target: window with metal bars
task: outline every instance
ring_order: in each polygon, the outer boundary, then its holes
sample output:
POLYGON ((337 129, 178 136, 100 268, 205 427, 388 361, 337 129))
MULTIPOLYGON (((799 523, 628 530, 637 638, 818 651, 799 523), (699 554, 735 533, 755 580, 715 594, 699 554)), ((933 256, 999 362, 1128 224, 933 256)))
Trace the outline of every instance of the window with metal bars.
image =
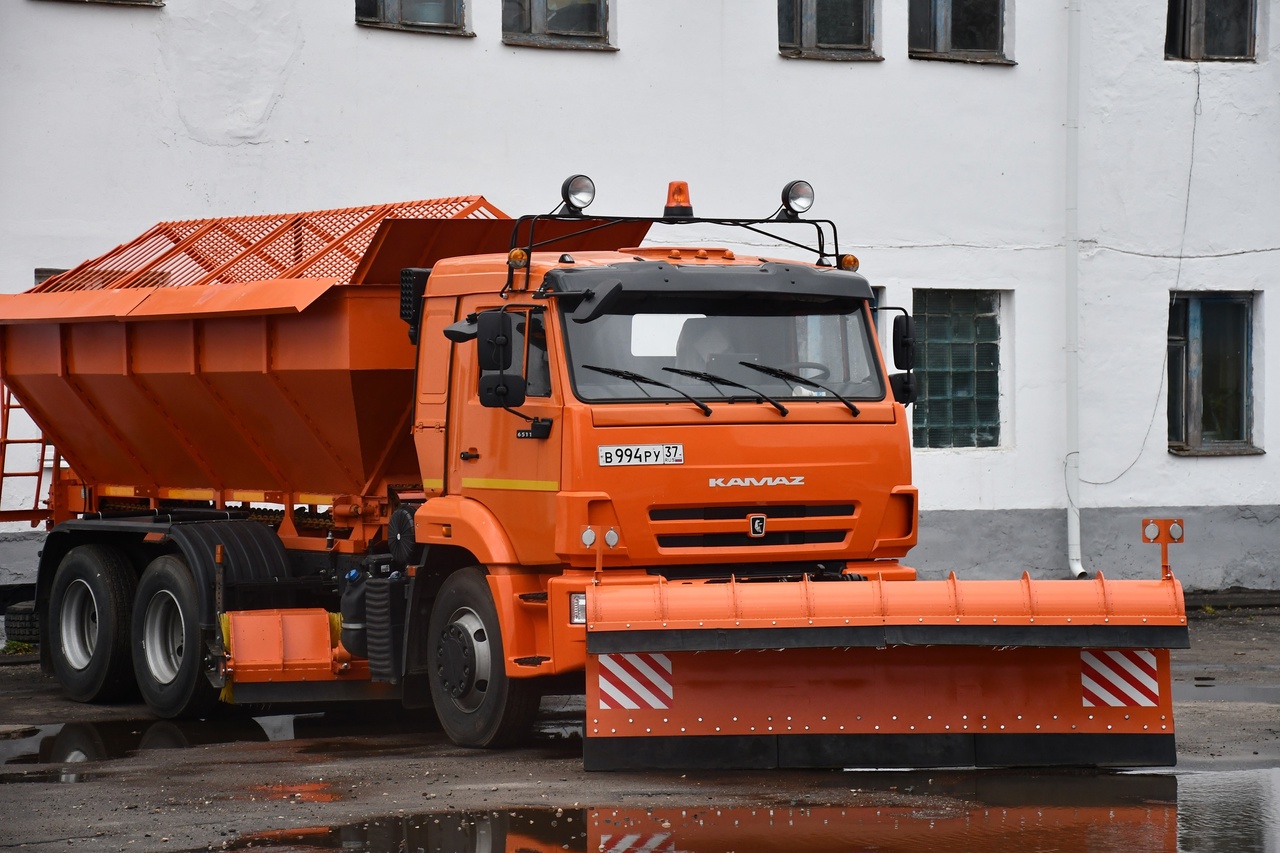
POLYGON ((1014 64, 1005 51, 1005 5, 1013 0, 909 0, 908 54, 911 58, 1001 64, 1014 64))
POLYGON ((355 19, 357 24, 412 31, 453 35, 474 36, 466 27, 466 0, 355 0, 355 19))
POLYGON ((1166 59, 1247 61, 1254 59, 1257 12, 1257 0, 1169 0, 1166 36, 1166 59))
POLYGON ((875 0, 778 0, 779 51, 784 57, 795 58, 839 60, 882 59, 874 52, 873 41, 875 0))
POLYGON ((1252 443, 1252 409, 1251 366, 1253 293, 1207 293, 1203 294, 1174 294, 1170 303, 1168 331, 1168 433, 1169 451, 1181 455, 1235 455, 1261 453, 1252 443))
POLYGON ((525 46, 557 48, 614 49, 609 43, 608 22, 608 0, 502 0, 503 42, 525 46))
POLYGON ((914 292, 913 307, 917 339, 916 378, 919 396, 913 407, 913 445, 920 448, 997 447, 1000 443, 1000 292, 979 290, 919 289, 914 292))

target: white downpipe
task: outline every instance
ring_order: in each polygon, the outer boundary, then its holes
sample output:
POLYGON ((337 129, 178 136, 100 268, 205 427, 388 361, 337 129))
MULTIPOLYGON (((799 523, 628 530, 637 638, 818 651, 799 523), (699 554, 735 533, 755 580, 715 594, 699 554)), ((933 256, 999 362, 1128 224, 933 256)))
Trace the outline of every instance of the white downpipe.
POLYGON ((1081 21, 1083 0, 1069 0, 1067 15, 1067 79, 1065 159, 1065 323, 1065 456, 1064 474, 1067 497, 1067 556, 1069 569, 1074 577, 1087 577, 1087 572, 1082 563, 1079 500, 1080 415, 1079 410, 1079 240, 1078 206, 1079 185, 1079 130, 1081 62, 1081 21))

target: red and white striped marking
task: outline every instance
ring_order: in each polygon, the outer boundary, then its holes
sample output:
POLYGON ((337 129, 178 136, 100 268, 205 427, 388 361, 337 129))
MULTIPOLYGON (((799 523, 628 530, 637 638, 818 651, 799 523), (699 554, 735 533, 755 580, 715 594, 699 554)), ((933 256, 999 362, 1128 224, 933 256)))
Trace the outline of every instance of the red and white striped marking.
POLYGON ((1158 670, 1154 653, 1148 650, 1082 650, 1081 655, 1081 676, 1083 707, 1116 706, 1155 707, 1159 701, 1158 670))
POLYGON ((635 654, 599 654, 599 706, 601 710, 626 709, 669 709, 673 698, 672 677, 672 665, 669 657, 662 654, 639 653, 635 654))
POLYGON ((605 853, 666 853, 666 851, 675 851, 675 844, 671 837, 671 833, 647 834, 636 833, 622 836, 604 835, 600 837, 599 850, 605 853))

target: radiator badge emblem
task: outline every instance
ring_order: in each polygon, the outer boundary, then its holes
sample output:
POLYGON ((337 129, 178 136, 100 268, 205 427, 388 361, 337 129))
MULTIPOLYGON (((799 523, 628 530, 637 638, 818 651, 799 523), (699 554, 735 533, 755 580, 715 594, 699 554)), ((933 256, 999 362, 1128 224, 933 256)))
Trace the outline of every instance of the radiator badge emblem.
POLYGON ((760 538, 765 536, 766 530, 766 522, 767 516, 762 514, 753 514, 748 516, 749 526, 749 535, 754 538, 760 538))
POLYGON ((748 477, 710 478, 708 487, 747 487, 770 486, 804 486, 804 476, 779 476, 777 477, 748 477))

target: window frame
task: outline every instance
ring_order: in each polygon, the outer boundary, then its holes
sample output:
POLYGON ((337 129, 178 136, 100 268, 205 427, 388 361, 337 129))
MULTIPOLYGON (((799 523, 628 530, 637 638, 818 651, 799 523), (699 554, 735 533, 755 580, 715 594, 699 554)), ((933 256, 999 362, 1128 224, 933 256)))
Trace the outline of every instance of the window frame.
MULTIPOLYGON (((884 376, 866 302, 854 297, 829 310, 761 312, 735 310, 741 304, 681 296, 663 306, 668 310, 635 310, 626 295, 601 315, 584 324, 572 323, 572 310, 561 303, 559 322, 572 395, 584 404, 599 405, 679 402, 688 393, 713 407, 751 396, 763 403, 762 393, 785 403, 836 399, 806 386, 759 375, 747 368, 735 376, 709 364, 706 368, 688 364, 682 366, 719 374, 748 387, 713 383, 699 377, 685 377, 663 371, 663 367, 679 367, 685 324, 692 320, 737 325, 740 333, 744 321, 766 331, 784 331, 791 322, 790 335, 757 335, 754 339, 786 348, 772 353, 802 360, 813 356, 815 350, 803 351, 800 345, 820 341, 838 360, 826 361, 831 373, 819 380, 853 402, 880 402, 891 392, 884 376), (664 389, 618 377, 600 378, 586 367, 588 362, 614 369, 630 370, 675 386, 664 389), (666 319, 665 330, 648 329, 649 338, 636 337, 638 317, 658 317, 666 319), (647 349, 655 336, 665 345, 661 352, 647 349), (787 387, 769 387, 769 383, 780 381, 787 387), (644 351, 637 351, 637 343, 643 342, 644 351)), ((728 349, 721 351, 728 365, 750 354, 728 349)), ((785 304, 772 293, 765 293, 762 304, 785 304)), ((725 343, 743 343, 743 335, 722 338, 725 343)), ((750 360, 777 366, 778 359, 762 358, 750 360)), ((640 298, 662 291, 636 291, 631 295, 640 298)))
POLYGON ((402 0, 363 0, 355 0, 355 22, 358 26, 430 34, 469 37, 475 37, 475 33, 468 28, 468 10, 469 0, 450 0, 455 6, 457 22, 453 24, 441 24, 421 22, 404 22, 402 0), (372 4, 377 6, 377 13, 361 15, 361 5, 372 4))
POLYGON ((1012 66, 1017 64, 1010 55, 1010 23, 1013 0, 999 0, 998 24, 999 28, 999 48, 993 51, 951 49, 952 35, 951 16, 953 0, 915 0, 908 3, 908 57, 912 59, 993 65, 1012 66), (927 3, 930 8, 931 45, 928 49, 911 45, 912 34, 911 15, 915 2, 927 3))
POLYGON ((506 30, 506 4, 514 0, 501 0, 502 30, 502 42, 514 46, 575 50, 618 51, 613 42, 611 6, 613 0, 594 0, 599 11, 600 32, 596 34, 557 33, 549 30, 547 23, 547 0, 527 0, 529 27, 527 31, 506 30))
MULTIPOLYGON (((912 407, 911 433, 913 450, 962 451, 998 451, 1007 449, 1012 434, 1009 407, 1009 361, 1006 350, 1006 341, 1010 341, 1012 291, 991 288, 930 287, 912 289, 912 313, 915 319, 917 353, 915 366, 916 384, 919 396, 912 407), (970 444, 931 444, 927 438, 929 406, 928 389, 928 375, 929 346, 927 321, 916 309, 916 296, 921 292, 940 292, 951 294, 970 294, 992 297, 996 333, 993 341, 979 340, 976 318, 986 312, 975 312, 974 361, 972 372, 974 379, 974 442, 970 444), (982 344, 993 344, 995 348, 995 362, 994 371, 996 416, 994 443, 982 444, 978 442, 978 433, 985 427, 979 423, 977 382, 979 373, 978 348, 982 344), (926 432, 924 442, 917 443, 920 431, 917 427, 918 416, 927 419, 920 427, 926 432)), ((939 342, 951 346, 961 342, 946 340, 939 342)), ((948 374, 954 377, 955 371, 949 367, 948 374)), ((945 399, 954 401, 955 395, 949 395, 945 399)), ((945 316, 954 317, 953 311, 945 316)))
POLYGON ((875 24, 881 0, 856 0, 863 5, 865 28, 865 46, 822 45, 818 41, 818 0, 778 0, 778 55, 788 59, 810 59, 840 61, 884 61, 878 49, 878 29, 875 24), (782 42, 782 16, 784 3, 792 6, 792 12, 795 17, 793 24, 799 38, 796 44, 782 42))
POLYGON ((54 0, 54 2, 68 2, 89 3, 112 5, 130 6, 153 7, 161 7, 165 6, 165 0, 54 0))
POLYGON ((1215 0, 1169 0, 1166 30, 1165 60, 1172 61, 1256 62, 1259 11, 1257 0, 1250 0, 1248 42, 1245 55, 1206 55, 1205 50, 1205 26, 1206 8, 1215 0))
POLYGON ((1255 328, 1258 301, 1256 293, 1247 291, 1175 291, 1170 293, 1167 344, 1167 400, 1168 452, 1178 456, 1221 456, 1259 455, 1266 452, 1254 443, 1254 425, 1256 409, 1253 375, 1255 328), (1204 386, 1203 363, 1204 340, 1201 313, 1204 303, 1237 303, 1245 308, 1245 336, 1240 380, 1243 391, 1241 418, 1243 439, 1205 439, 1203 435, 1204 386), (1185 327, 1175 336, 1174 319, 1177 302, 1185 304, 1184 318, 1185 327), (1174 438, 1175 418, 1175 400, 1181 400, 1180 410, 1176 413, 1179 438, 1174 438))

